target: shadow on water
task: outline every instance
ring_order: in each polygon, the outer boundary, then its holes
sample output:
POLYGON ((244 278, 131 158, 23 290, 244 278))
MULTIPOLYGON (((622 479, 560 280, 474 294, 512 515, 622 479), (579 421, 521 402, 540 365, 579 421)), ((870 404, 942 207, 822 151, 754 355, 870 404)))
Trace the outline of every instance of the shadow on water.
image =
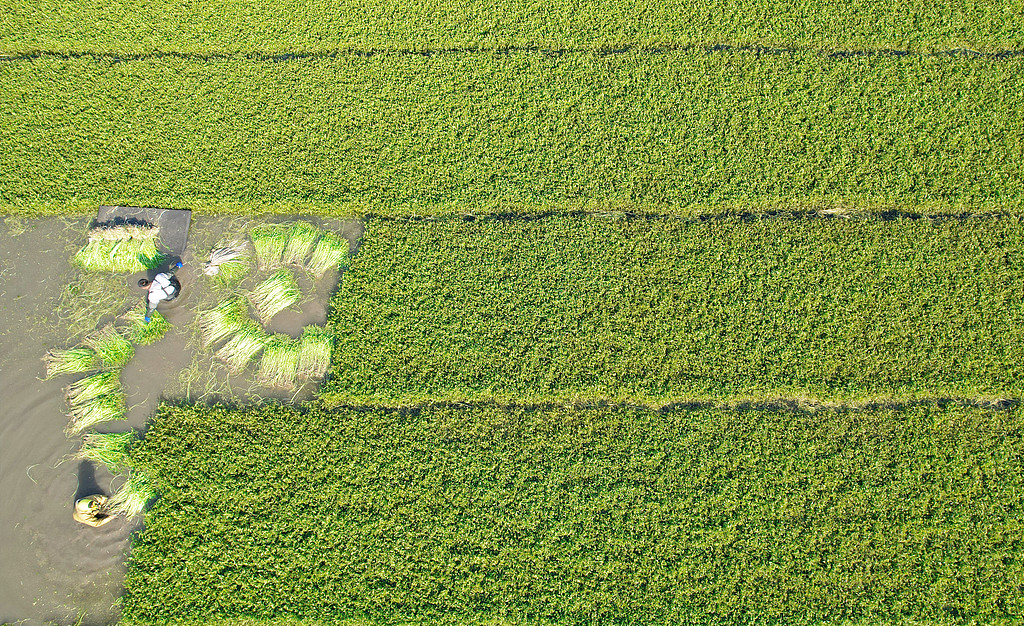
MULTIPOLYGON (((65 437, 67 418, 62 389, 80 376, 62 376, 46 381, 42 357, 48 349, 73 347, 84 336, 144 302, 144 294, 137 286, 139 275, 86 275, 70 265, 69 260, 84 243, 91 220, 87 217, 21 220, 0 216, 0 354, 0 442, 0 489, 6 506, 0 507, 0 623, 105 625, 118 622, 117 598, 121 595, 131 534, 141 527, 141 521, 116 520, 98 529, 75 523, 71 516, 75 499, 97 493, 109 494, 121 484, 106 468, 88 461, 67 462, 80 445, 81 437, 65 437)), ((129 409, 125 420, 96 426, 98 432, 122 432, 130 428, 142 432, 160 402, 220 402, 238 405, 267 400, 291 402, 312 396, 316 385, 290 390, 268 390, 255 384, 251 365, 243 375, 229 375, 197 341, 196 311, 213 305, 233 292, 219 291, 201 269, 209 251, 229 239, 244 239, 252 221, 246 218, 193 218, 189 246, 182 255, 185 266, 180 272, 183 295, 162 310, 172 327, 164 338, 150 346, 137 346, 134 356, 120 374, 129 409)), ((306 297, 300 305, 275 317, 267 330, 297 336, 305 324, 322 324, 326 317, 326 302, 336 286, 337 275, 321 281, 302 279, 306 297)), ((353 251, 363 231, 361 222, 300 217, 347 238, 353 251)), ((265 218, 259 222, 287 222, 301 216, 265 218)))
POLYGON ((80 499, 90 495, 101 494, 107 495, 103 488, 101 488, 96 478, 95 468, 92 462, 86 461, 80 461, 78 464, 77 477, 78 485, 74 497, 71 502, 72 506, 80 499))

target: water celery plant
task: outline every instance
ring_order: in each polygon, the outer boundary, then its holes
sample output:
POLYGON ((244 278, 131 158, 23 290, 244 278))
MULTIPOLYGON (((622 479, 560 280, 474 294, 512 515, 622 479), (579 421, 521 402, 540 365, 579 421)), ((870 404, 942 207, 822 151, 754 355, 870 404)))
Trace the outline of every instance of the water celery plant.
POLYGON ((294 387, 298 367, 299 351, 298 344, 286 335, 277 334, 272 337, 265 347, 256 377, 261 384, 271 387, 283 389, 290 389, 294 387))
POLYGON ((306 267, 309 272, 318 279, 328 271, 338 269, 344 262, 348 254, 349 246, 347 240, 329 232, 325 232, 315 246, 310 260, 306 267))
POLYGON ((108 394, 71 407, 70 418, 66 433, 71 436, 81 433, 84 429, 101 423, 123 419, 126 412, 123 394, 108 394))
POLYGON ((199 313, 199 322, 203 345, 209 347, 218 342, 227 339, 252 323, 245 300, 241 297, 236 297, 224 301, 214 308, 199 313))
POLYGON ((250 299, 261 322, 265 323, 282 310, 298 302, 301 298, 301 291, 292 273, 286 269, 280 269, 267 279, 255 287, 250 294, 250 299))
POLYGON ((250 238, 252 242, 259 269, 266 270, 273 269, 281 264, 284 250, 289 238, 289 230, 286 226, 277 224, 255 226, 250 232, 250 238))
POLYGON ((84 340, 85 344, 94 350, 105 367, 110 368, 121 367, 128 363, 134 355, 134 347, 128 339, 109 324, 84 340))
POLYGON ((88 243, 71 259, 74 264, 88 271, 107 271, 117 273, 130 273, 157 268, 165 257, 159 252, 157 244, 159 233, 159 228, 139 225, 102 225, 90 230, 88 243))
POLYGON ((44 358, 46 369, 46 380, 62 374, 81 373, 96 369, 100 364, 100 359, 96 352, 93 348, 85 346, 79 346, 64 350, 49 350, 44 358))
POLYGON ((333 335, 324 328, 316 326, 307 326, 303 331, 299 340, 297 374, 308 379, 318 379, 324 376, 330 364, 330 360, 333 343, 333 335))
POLYGON ((120 514, 129 520, 142 513, 146 505, 156 494, 148 479, 141 473, 133 472, 126 481, 109 499, 107 503, 107 510, 114 515, 120 514))
POLYGON ((317 239, 321 234, 320 229, 306 222, 299 221, 292 224, 289 233, 288 241, 282 257, 284 263, 303 266, 309 253, 317 239))
POLYGON ((249 257, 246 253, 247 243, 237 241, 211 251, 203 273, 214 278, 222 287, 231 288, 238 284, 244 277, 248 275, 252 267, 249 257))
POLYGON ((132 431, 106 434, 92 432, 84 434, 82 445, 75 458, 90 461, 104 465, 110 472, 116 474, 126 468, 128 449, 136 439, 136 434, 132 431))
POLYGON ((264 347, 270 339, 268 335, 254 324, 244 328, 226 343, 215 353, 215 357, 223 362, 233 374, 244 369, 264 347))
POLYGON ((108 371, 93 374, 72 383, 67 388, 65 394, 68 401, 72 406, 81 405, 105 395, 123 393, 118 372, 108 371))
POLYGON ((121 320, 127 322, 127 326, 122 329, 125 337, 132 343, 138 345, 149 345, 161 339, 170 329, 171 325, 159 311, 153 311, 150 315, 150 322, 146 323, 144 319, 146 309, 144 304, 141 308, 134 309, 121 316, 121 320))

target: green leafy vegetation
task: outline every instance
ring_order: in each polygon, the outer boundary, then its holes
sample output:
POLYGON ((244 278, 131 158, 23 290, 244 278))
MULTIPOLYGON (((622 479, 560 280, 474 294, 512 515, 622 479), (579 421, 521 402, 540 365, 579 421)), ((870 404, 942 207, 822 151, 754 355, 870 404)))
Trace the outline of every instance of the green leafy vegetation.
POLYGON ((136 440, 136 434, 132 431, 117 433, 97 433, 93 432, 87 433, 82 437, 82 445, 75 458, 87 460, 103 465, 113 474, 117 474, 123 470, 127 470, 128 451, 136 440))
POLYGON ((105 368, 112 369, 121 368, 129 362, 134 355, 135 349, 130 340, 110 323, 86 337, 82 342, 88 347, 94 350, 97 357, 105 368))
POLYGON ((1024 609, 1020 589, 1024 543, 1019 514, 1024 502, 1024 415, 1019 408, 997 412, 949 404, 855 411, 802 411, 679 409, 664 412, 619 408, 424 408, 410 412, 261 406, 244 409, 164 406, 131 459, 162 493, 133 546, 123 613, 126 625, 286 616, 329 623, 418 624, 514 623, 781 624, 857 623, 1012 624, 1024 609))
POLYGON ((281 311, 299 302, 302 296, 300 288, 292 272, 287 269, 280 269, 252 289, 248 297, 259 320, 265 324, 281 311))
POLYGON ((0 211, 23 213, 93 211, 99 202, 171 207, 208 211, 308 213, 323 215, 458 215, 464 213, 530 213, 579 209, 689 214, 794 209, 901 211, 932 213, 1020 212, 1024 197, 1024 56, 825 56, 812 52, 770 54, 681 49, 655 53, 630 49, 619 54, 545 54, 538 52, 299 57, 270 62, 237 57, 209 61, 169 56, 131 60, 44 57, 0 64, 0 164, 0 211))
POLYGON ((809 219, 712 220, 628 219, 558 216, 536 220, 375 221, 370 224, 333 300, 330 321, 337 343, 325 396, 330 402, 401 406, 437 401, 493 400, 504 403, 594 400, 656 405, 698 399, 805 398, 811 401, 862 402, 880 398, 1021 397, 1024 378, 1024 223, 1020 218, 951 220, 809 219))
POLYGON ((68 349, 50 349, 43 359, 46 367, 46 379, 61 375, 87 372, 99 367, 100 361, 95 349, 85 346, 78 346, 68 349))
POLYGON ((282 264, 282 256, 289 239, 289 229, 281 224, 265 224, 253 228, 250 235, 257 260, 258 268, 262 270, 273 269, 282 264))
POLYGON ((239 296, 224 300, 211 309, 199 312, 197 316, 201 333, 203 345, 208 348, 235 335, 244 329, 255 326, 254 320, 249 316, 248 307, 243 297, 239 296))
POLYGON ((292 224, 289 233, 288 242, 282 256, 284 263, 304 267, 309 254, 321 233, 320 229, 306 222, 299 221, 292 224))
POLYGON ((145 318, 148 307, 144 304, 127 312, 120 318, 128 324, 122 330, 125 336, 131 343, 139 345, 149 345, 158 341, 170 330, 171 325, 159 311, 154 311, 149 314, 150 321, 146 323, 145 318))
POLYGON ((325 375, 329 368, 334 339, 331 332, 321 327, 311 325, 305 327, 299 339, 297 370, 298 375, 307 379, 320 379, 325 375))
POLYGON ((241 371, 249 365, 270 340, 270 336, 257 325, 253 324, 244 327, 215 352, 215 357, 226 365, 229 371, 236 373, 241 371))
POLYGON ((106 510, 113 515, 121 515, 130 520, 141 514, 148 502, 155 498, 157 494, 153 489, 148 478, 144 475, 139 473, 131 473, 125 482, 109 499, 106 505, 106 510))
POLYGON ((104 423, 124 419, 126 412, 124 393, 115 393, 101 396, 79 403, 70 404, 69 423, 65 432, 69 437, 82 433, 86 429, 104 423))
POLYGON ((79 2, 8 0, 0 17, 0 52, 87 51, 126 55, 165 51, 202 55, 230 52, 271 54, 289 52, 320 53, 338 50, 425 50, 479 48, 499 50, 512 45, 560 50, 568 48, 614 49, 631 46, 752 45, 853 49, 866 48, 907 48, 915 50, 974 48, 982 51, 1024 48, 1021 3, 1017 0, 947 4, 919 2, 886 3, 858 0, 839 3, 822 0, 785 0, 768 4, 751 0, 698 3, 675 0, 641 3, 596 0, 583 4, 562 0, 539 3, 522 0, 483 3, 477 0, 410 2, 386 2, 382 0, 349 0, 312 4, 298 0, 285 0, 272 3, 211 2, 201 10, 169 0, 149 0, 142 2, 86 0, 79 2))
POLYGON ((157 268, 164 260, 164 255, 158 250, 157 243, 159 232, 157 228, 132 225, 103 225, 90 230, 88 243, 73 257, 72 262, 77 266, 88 271, 97 272, 133 273, 157 268))
POLYGON ((295 386, 299 356, 299 347, 294 340, 286 335, 275 334, 267 343, 263 351, 256 377, 259 382, 266 386, 283 389, 290 389, 295 386))
POLYGON ((349 249, 349 244, 345 239, 330 232, 324 232, 314 249, 306 269, 317 279, 322 278, 328 271, 337 270, 346 265, 349 249))
POLYGON ((213 276, 218 285, 223 288, 231 289, 237 286, 253 269, 247 252, 248 244, 235 240, 226 245, 211 251, 209 259, 204 268, 204 275, 213 276))
POLYGON ((70 384, 66 391, 66 397, 70 405, 81 404, 104 395, 123 393, 119 377, 121 372, 99 372, 85 377, 70 384))

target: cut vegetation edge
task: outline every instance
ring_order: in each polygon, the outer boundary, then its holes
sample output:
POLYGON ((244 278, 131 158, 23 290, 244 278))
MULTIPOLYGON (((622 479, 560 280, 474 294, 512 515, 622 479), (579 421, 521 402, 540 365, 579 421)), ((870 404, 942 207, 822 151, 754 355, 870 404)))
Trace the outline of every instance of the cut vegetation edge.
POLYGON ((698 51, 710 54, 744 54, 763 55, 816 54, 826 58, 866 57, 870 56, 893 57, 945 57, 1004 60, 1024 56, 1024 50, 987 46, 980 50, 966 47, 935 50, 923 50, 884 48, 843 49, 816 48, 804 46, 783 47, 753 43, 737 44, 724 43, 706 44, 687 44, 652 46, 623 43, 615 45, 569 48, 549 48, 534 46, 473 46, 449 48, 437 47, 405 48, 371 48, 345 47, 313 51, 287 50, 272 52, 240 52, 212 51, 201 53, 172 50, 153 50, 148 52, 126 53, 91 50, 10 50, 0 53, 0 62, 28 62, 43 58, 70 59, 93 59, 99 61, 128 62, 170 58, 204 62, 230 60, 278 63, 319 58, 391 56, 443 56, 488 53, 499 55, 525 55, 536 54, 546 56, 585 55, 608 56, 631 53, 655 55, 698 51))

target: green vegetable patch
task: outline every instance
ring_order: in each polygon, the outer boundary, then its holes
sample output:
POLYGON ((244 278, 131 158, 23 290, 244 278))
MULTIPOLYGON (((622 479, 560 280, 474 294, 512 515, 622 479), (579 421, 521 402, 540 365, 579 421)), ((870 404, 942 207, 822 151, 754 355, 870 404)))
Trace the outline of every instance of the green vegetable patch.
POLYGON ((273 404, 249 408, 163 406, 131 460, 162 494, 132 547, 124 606, 124 624, 202 623, 230 618, 291 618, 331 623, 605 623, 782 624, 855 623, 1010 624, 1024 611, 1020 586, 1024 541, 1019 512, 1024 504, 1024 414, 1020 408, 1001 410, 920 404, 890 410, 838 411, 588 408, 427 407, 413 411, 333 409, 314 404, 297 409, 273 404))
POLYGON ((815 403, 855 403, 944 397, 982 399, 1021 397, 1024 378, 1024 222, 1017 218, 946 220, 820 219, 688 220, 556 216, 537 220, 370 221, 360 250, 341 280, 328 321, 338 343, 323 397, 333 404, 408 406, 437 401, 495 401, 501 403, 608 401, 657 406, 677 402, 793 398, 815 403))

